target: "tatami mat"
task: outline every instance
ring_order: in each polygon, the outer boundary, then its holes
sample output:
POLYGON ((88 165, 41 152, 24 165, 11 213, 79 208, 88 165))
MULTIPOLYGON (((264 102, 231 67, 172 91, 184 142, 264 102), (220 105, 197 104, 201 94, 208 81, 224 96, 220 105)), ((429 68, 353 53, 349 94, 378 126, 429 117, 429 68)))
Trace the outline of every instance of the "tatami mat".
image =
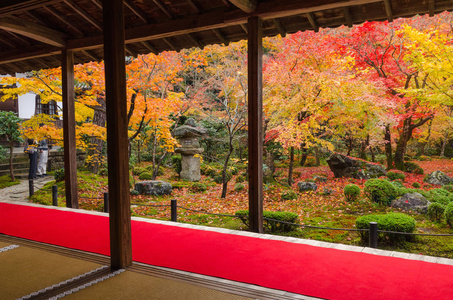
MULTIPOLYGON (((100 267, 102 265, 48 252, 27 247, 21 246, 20 247, 0 253, 0 299, 5 300, 18 298, 80 275, 100 267)), ((0 246, 5 243, 1 243, 0 246)))
POLYGON ((65 297, 65 299, 92 299, 107 299, 111 300, 120 299, 138 299, 161 300, 166 300, 170 299, 175 300, 241 300, 253 299, 218 291, 177 281, 159 278, 130 271, 126 271, 122 273, 91 286, 65 297))

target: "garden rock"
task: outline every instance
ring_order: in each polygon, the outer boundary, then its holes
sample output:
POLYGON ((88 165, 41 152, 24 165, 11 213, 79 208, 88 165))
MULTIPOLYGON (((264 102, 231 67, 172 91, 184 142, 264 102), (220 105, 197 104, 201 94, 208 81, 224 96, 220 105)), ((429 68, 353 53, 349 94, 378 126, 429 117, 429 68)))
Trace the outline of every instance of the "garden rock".
POLYGON ((440 185, 445 185, 453 183, 453 178, 450 177, 441 171, 435 171, 430 174, 429 174, 425 177, 424 181, 431 184, 440 185))
POLYGON ((172 186, 170 183, 163 181, 157 180, 153 180, 151 181, 145 181, 137 182, 135 185, 135 189, 139 194, 146 195, 152 195, 156 196, 161 195, 167 195, 171 194, 172 190, 172 186))
POLYGON ((328 179, 326 177, 322 176, 315 175, 313 178, 314 181, 317 182, 327 182, 328 179))
POLYGON ((386 171, 383 166, 373 163, 368 162, 350 157, 340 154, 334 153, 326 160, 329 166, 335 177, 349 177, 359 179, 365 179, 376 178, 386 175, 386 171))
POLYGON ((430 203, 424 196, 419 193, 406 193, 401 197, 391 202, 391 206, 395 208, 399 208, 406 211, 411 210, 419 213, 426 214, 428 210, 428 205, 429 207, 430 203))
POLYGON ((300 182, 296 185, 298 185, 300 192, 302 192, 310 190, 316 191, 317 190, 317 186, 316 183, 310 182, 300 182))

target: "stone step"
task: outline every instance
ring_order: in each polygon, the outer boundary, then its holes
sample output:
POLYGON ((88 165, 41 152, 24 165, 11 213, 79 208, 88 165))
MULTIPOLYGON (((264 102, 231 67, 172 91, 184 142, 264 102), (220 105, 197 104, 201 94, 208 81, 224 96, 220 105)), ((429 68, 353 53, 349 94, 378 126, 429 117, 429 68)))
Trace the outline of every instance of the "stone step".
MULTIPOLYGON (((19 175, 26 174, 26 177, 28 177, 29 168, 27 167, 28 168, 13 169, 14 176, 20 178, 19 175)), ((10 173, 9 169, 5 170, 0 170, 0 176, 9 175, 10 173)))

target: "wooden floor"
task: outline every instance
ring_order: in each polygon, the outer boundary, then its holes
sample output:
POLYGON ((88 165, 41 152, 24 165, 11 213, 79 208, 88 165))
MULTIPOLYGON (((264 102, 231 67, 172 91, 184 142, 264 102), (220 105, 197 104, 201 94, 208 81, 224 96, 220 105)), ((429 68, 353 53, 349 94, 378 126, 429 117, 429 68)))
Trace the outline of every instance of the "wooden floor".
POLYGON ((63 296, 67 299, 183 299, 191 300, 214 299, 220 300, 275 299, 315 299, 309 297, 237 282, 180 271, 136 263, 126 270, 120 270, 113 272, 109 267, 109 257, 35 242, 4 235, 0 235, 0 249, 7 250, 0 253, 0 291, 1 299, 48 299, 54 297, 58 299, 63 296))

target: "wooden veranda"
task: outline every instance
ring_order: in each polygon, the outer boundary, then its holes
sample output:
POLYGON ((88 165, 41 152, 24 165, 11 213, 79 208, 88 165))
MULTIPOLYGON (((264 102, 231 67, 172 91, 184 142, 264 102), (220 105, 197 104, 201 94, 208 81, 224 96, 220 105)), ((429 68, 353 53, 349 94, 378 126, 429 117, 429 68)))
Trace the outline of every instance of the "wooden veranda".
POLYGON ((125 55, 135 56, 139 54, 195 47, 218 43, 226 44, 248 38, 248 85, 249 129, 248 133, 250 186, 249 195, 250 223, 252 231, 262 233, 262 37, 291 33, 301 30, 317 30, 321 27, 351 26, 366 21, 385 20, 422 14, 434 14, 453 9, 453 1, 448 0, 218 0, 12 0, 0 1, 0 74, 10 74, 45 68, 62 67, 64 138, 67 207, 77 208, 77 198, 74 101, 74 64, 105 59, 107 118, 107 143, 108 147, 111 266, 114 270, 132 265, 130 207, 128 165, 125 55))

